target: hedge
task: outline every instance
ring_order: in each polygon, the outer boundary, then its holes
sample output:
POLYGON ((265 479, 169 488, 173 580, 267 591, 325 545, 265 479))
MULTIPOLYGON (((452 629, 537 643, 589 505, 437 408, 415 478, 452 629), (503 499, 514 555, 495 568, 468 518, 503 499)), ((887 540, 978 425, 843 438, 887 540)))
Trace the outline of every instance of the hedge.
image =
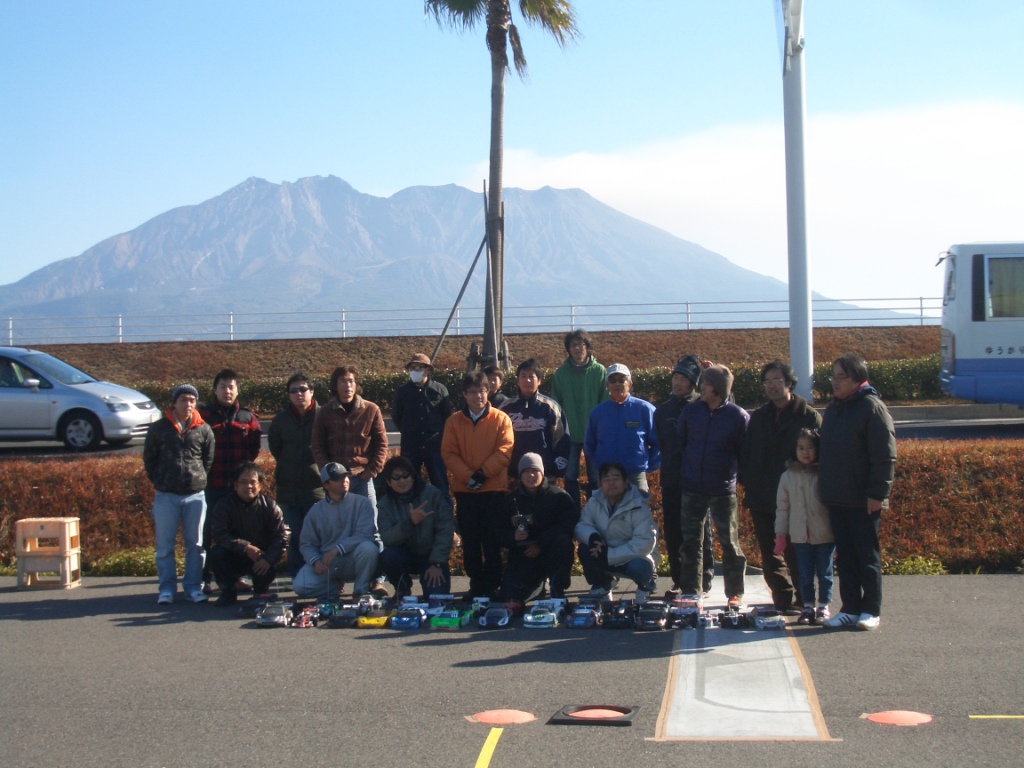
MULTIPOLYGON (((882 518, 881 534, 884 561, 891 563, 917 558, 940 561, 950 572, 1007 572, 1019 568, 1024 557, 1024 520, 1018 499, 1024 475, 1024 452, 1015 441, 900 441, 891 509, 882 518)), ((83 561, 86 571, 100 559, 122 551, 153 545, 151 510, 153 493, 137 454, 106 457, 70 457, 54 460, 6 460, 0 480, 0 564, 11 565, 14 561, 15 520, 28 517, 74 516, 81 518, 83 561)), ((741 513, 741 543, 751 565, 761 564, 748 514, 741 513)), ((661 500, 657 472, 653 475, 651 506, 660 527, 661 500)), ((273 458, 263 453, 257 461, 268 475, 268 492, 273 493, 273 458)), ((461 552, 454 552, 452 568, 461 568, 461 552)))

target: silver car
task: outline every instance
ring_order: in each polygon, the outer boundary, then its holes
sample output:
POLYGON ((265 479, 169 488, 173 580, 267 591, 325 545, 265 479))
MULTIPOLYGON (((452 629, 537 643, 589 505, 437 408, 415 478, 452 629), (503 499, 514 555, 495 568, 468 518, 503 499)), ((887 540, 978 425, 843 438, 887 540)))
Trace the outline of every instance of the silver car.
POLYGON ((103 440, 114 445, 124 444, 136 437, 144 437, 150 424, 162 417, 158 407, 142 393, 111 383, 98 381, 89 375, 46 353, 24 348, 0 347, 0 440, 61 440, 70 448, 82 450, 95 447, 103 440))

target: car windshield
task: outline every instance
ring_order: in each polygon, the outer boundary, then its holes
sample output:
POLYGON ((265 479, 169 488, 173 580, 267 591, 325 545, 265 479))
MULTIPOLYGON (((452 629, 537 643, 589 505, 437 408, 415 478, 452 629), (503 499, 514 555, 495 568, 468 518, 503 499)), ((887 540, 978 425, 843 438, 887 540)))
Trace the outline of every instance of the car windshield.
POLYGON ((97 381, 92 376, 56 358, 44 353, 33 353, 22 358, 24 364, 33 368, 41 373, 66 385, 76 385, 97 381))

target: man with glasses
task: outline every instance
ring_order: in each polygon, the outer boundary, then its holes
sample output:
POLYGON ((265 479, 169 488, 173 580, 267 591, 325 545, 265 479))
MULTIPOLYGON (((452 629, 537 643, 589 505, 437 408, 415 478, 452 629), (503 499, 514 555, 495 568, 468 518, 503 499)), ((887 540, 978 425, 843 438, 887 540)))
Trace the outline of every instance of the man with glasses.
POLYGON ((290 533, 287 566, 290 575, 294 578, 305 562, 299 549, 299 540, 306 513, 315 503, 324 498, 324 490, 311 449, 313 423, 320 406, 315 402, 313 385, 304 373, 296 372, 287 380, 286 388, 290 405, 277 413, 271 422, 268 438, 269 449, 276 461, 275 476, 277 501, 281 508, 290 533))
POLYGON ((764 578, 772 594, 775 607, 781 611, 798 613, 803 603, 794 585, 799 584, 795 552, 792 543, 788 544, 783 555, 774 554, 777 489, 788 460, 794 458, 797 439, 801 429, 817 429, 821 424, 822 418, 802 397, 792 392, 798 380, 792 367, 777 358, 763 367, 760 378, 768 402, 751 414, 740 459, 739 482, 744 486, 744 505, 750 513, 761 554, 764 578))

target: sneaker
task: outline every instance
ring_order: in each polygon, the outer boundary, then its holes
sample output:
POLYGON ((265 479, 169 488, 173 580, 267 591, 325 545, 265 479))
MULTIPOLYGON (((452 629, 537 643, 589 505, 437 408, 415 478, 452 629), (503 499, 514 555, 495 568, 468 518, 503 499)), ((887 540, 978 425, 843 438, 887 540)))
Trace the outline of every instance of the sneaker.
POLYGON ((189 594, 189 600, 194 603, 199 603, 206 602, 208 599, 207 595, 200 589, 194 591, 189 594))
POLYGON ((389 597, 389 591, 384 582, 380 581, 376 581, 370 588, 370 593, 375 597, 383 599, 389 597))
POLYGON ((834 617, 828 619, 821 622, 822 626, 829 628, 834 628, 851 627, 858 623, 858 616, 844 612, 840 612, 834 617))
POLYGON ((877 629, 880 623, 880 616, 863 613, 858 618, 856 625, 859 630, 868 631, 877 629))
POLYGON ((828 605, 822 605, 817 608, 815 614, 815 618, 817 623, 822 623, 827 620, 831 617, 830 611, 828 605))
POLYGON ((743 604, 742 595, 737 595, 732 597, 728 599, 727 607, 731 610, 735 610, 737 611, 741 609, 743 604))
POLYGON ((173 603, 173 594, 169 592, 161 592, 158 597, 157 603, 161 605, 168 605, 173 603))
POLYGON ((614 600, 613 593, 610 589, 605 589, 601 587, 594 587, 588 592, 588 597, 604 601, 610 601, 614 600))
POLYGON ((220 607, 225 607, 235 605, 238 599, 237 592, 230 590, 222 590, 220 595, 214 603, 215 606, 220 607))
POLYGON ((635 603, 638 605, 642 605, 648 602, 650 592, 645 590, 637 589, 635 595, 635 603))
POLYGON ((805 606, 799 616, 797 623, 803 625, 809 625, 815 623, 815 612, 813 606, 805 606))

